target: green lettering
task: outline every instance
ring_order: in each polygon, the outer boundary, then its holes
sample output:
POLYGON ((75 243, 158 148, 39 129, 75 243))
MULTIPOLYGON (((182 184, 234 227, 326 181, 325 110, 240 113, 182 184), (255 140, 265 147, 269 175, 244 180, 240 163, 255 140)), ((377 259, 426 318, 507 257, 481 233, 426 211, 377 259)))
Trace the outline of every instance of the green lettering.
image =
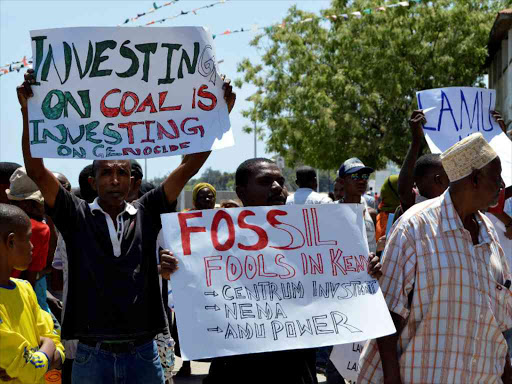
POLYGON ((102 154, 98 154, 97 151, 98 150, 105 147, 104 146, 103 144, 99 144, 101 145, 96 145, 93 149, 93 155, 98 158, 99 156, 99 158, 103 158, 105 156, 102 154))
POLYGON ((100 64, 105 61, 108 60, 109 56, 101 56, 103 52, 107 49, 114 49, 118 44, 113 40, 104 40, 106 41, 96 42, 95 45, 96 51, 91 71, 89 77, 97 77, 108 76, 113 72, 110 69, 106 70, 99 70, 100 64))
POLYGON ((57 149, 57 154, 60 156, 64 156, 62 157, 69 156, 72 152, 70 148, 64 145, 60 145, 57 149))
POLYGON ((31 143, 29 144, 39 144, 46 143, 47 141, 43 139, 44 140, 40 140, 39 137, 39 123, 44 123, 44 120, 40 119, 42 120, 31 120, 30 119, 29 124, 32 123, 33 125, 33 140, 29 142, 31 143))
POLYGON ((84 107, 84 112, 81 111, 76 101, 73 97, 69 91, 66 91, 64 96, 65 100, 64 117, 68 117, 68 111, 67 107, 68 103, 72 105, 75 110, 80 116, 82 118, 90 118, 91 112, 91 106, 89 94, 89 90, 81 90, 77 92, 81 99, 82 103, 84 107))
POLYGON ((162 45, 161 46, 168 49, 167 56, 167 62, 166 77, 162 79, 158 79, 158 85, 163 84, 170 84, 174 82, 175 78, 171 78, 171 69, 172 55, 174 50, 178 51, 181 47, 181 45, 179 44, 174 44, 162 43, 162 45))
POLYGON ((144 53, 143 74, 142 80, 146 82, 148 82, 148 76, 150 65, 150 55, 151 53, 155 53, 157 49, 157 43, 144 43, 146 44, 141 44, 135 45, 135 48, 141 52, 142 53, 144 53))
POLYGON ((68 128, 67 130, 67 133, 71 143, 72 144, 74 145, 81 141, 83 137, 85 132, 85 128, 83 124, 79 126, 80 132, 80 133, 75 139, 72 137, 70 132, 68 128))
POLYGON ((73 158, 85 158, 86 156, 86 152, 84 148, 83 147, 79 147, 80 152, 78 152, 74 147, 73 150, 73 158))
POLYGON ((138 71, 139 65, 139 61, 137 56, 134 51, 130 48, 129 47, 125 47, 125 45, 131 43, 129 42, 131 41, 127 40, 121 45, 120 50, 120 54, 124 57, 130 59, 132 63, 131 64, 127 71, 121 73, 117 72, 116 73, 119 77, 124 78, 131 77, 135 75, 138 71))
POLYGON ((80 79, 82 79, 86 75, 89 70, 92 63, 93 55, 93 49, 91 41, 89 41, 87 57, 85 67, 85 68, 82 72, 82 69, 79 57, 75 47, 74 43, 72 44, 76 62, 77 62, 77 66, 79 73, 80 79))
MULTIPOLYGON (((47 39, 47 36, 37 36, 32 38, 33 39, 31 40, 36 42, 36 47, 35 68, 35 76, 36 78, 43 58, 44 40, 47 39)), ((40 85, 39 81, 33 85, 40 85)))
POLYGON ((112 141, 104 140, 107 144, 116 145, 120 144, 122 141, 122 137, 120 133, 114 130, 110 129, 110 126, 114 126, 114 124, 112 123, 107 123, 104 128, 103 135, 114 139, 116 140, 112 141))
POLYGON ((41 108, 43 113, 45 117, 51 120, 55 120, 60 118, 64 109, 65 103, 65 97, 62 91, 58 90, 51 90, 46 96, 43 101, 41 108), (58 97, 58 101, 56 105, 52 107, 51 103, 53 95, 55 95, 58 97))
POLYGON ((90 123, 86 125, 85 124, 86 134, 86 140, 96 144, 100 144, 101 142, 101 140, 96 139, 92 138, 98 133, 92 131, 99 125, 99 121, 94 121, 90 123))
POLYGON ((62 137, 60 138, 53 134, 47 129, 45 128, 43 131, 43 138, 45 141, 48 137, 49 138, 55 142, 62 144, 66 144, 67 138, 67 128, 62 124, 57 124, 59 125, 55 126, 59 131, 62 137))
POLYGON ((66 71, 65 76, 64 83, 68 80, 70 72, 72 61, 72 56, 71 47, 65 42, 63 42, 64 50, 65 67, 66 71))
POLYGON ((183 78, 183 64, 185 61, 189 74, 194 74, 198 60, 200 47, 199 42, 195 42, 194 45, 194 58, 192 64, 189 57, 186 51, 183 48, 180 64, 178 71, 178 78, 183 78))
POLYGON ((106 151, 107 153, 107 157, 120 156, 122 156, 122 153, 118 152, 114 152, 116 151, 111 147, 107 147, 106 151))

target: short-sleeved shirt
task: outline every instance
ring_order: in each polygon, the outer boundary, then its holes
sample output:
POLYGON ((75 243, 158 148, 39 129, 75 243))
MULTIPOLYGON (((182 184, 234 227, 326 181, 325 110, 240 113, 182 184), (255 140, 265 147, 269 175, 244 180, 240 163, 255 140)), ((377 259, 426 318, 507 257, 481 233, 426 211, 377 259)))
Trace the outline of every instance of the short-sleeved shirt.
MULTIPOLYGON (((504 283, 511 278, 504 254, 498 242, 496 232, 487 217, 480 213, 475 214, 479 227, 479 243, 474 246, 470 233, 465 228, 453 205, 449 190, 441 196, 413 206, 403 215, 393 228, 382 257, 383 275, 379 281, 389 309, 405 320, 405 325, 399 337, 397 348, 402 383, 501 383, 507 352, 507 344, 502 333, 512 328, 511 293, 504 283)), ((381 360, 376 340, 372 340, 366 344, 361 356, 358 383, 383 383, 383 374, 381 360)))
POLYGON ((158 278, 157 261, 155 257, 157 236, 161 228, 160 214, 175 210, 175 204, 168 204, 162 185, 146 194, 131 205, 126 203, 124 210, 117 218, 117 231, 110 216, 106 215, 97 202, 90 204, 78 198, 61 187, 59 191, 53 208, 46 207, 65 242, 68 260, 68 291, 62 331, 62 339, 130 340, 154 336, 165 329, 165 320, 158 278))
POLYGON ((287 197, 286 204, 323 204, 332 203, 332 200, 328 196, 318 193, 314 191, 310 188, 300 188, 292 195, 287 197))
MULTIPOLYGON (((32 260, 27 270, 37 272, 42 271, 46 265, 49 247, 50 233, 49 226, 45 223, 34 219, 30 219, 31 223, 32 235, 30 240, 33 245, 32 260)), ((16 278, 21 275, 21 271, 13 270, 11 275, 16 278)))

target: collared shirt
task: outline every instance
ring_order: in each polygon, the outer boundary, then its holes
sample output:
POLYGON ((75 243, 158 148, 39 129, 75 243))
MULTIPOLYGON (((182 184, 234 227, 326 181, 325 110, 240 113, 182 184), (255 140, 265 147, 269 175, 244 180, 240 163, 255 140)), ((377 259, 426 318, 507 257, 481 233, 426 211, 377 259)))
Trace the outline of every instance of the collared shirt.
POLYGON ((123 211, 117 215, 116 219, 117 223, 117 230, 110 215, 103 210, 99 204, 98 200, 98 196, 93 202, 94 203, 89 204, 92 213, 98 211, 104 214, 107 224, 111 241, 113 246, 114 256, 119 257, 121 254, 121 243, 122 237, 124 230, 124 225, 125 221, 124 217, 126 213, 132 216, 136 215, 137 209, 132 205, 126 202, 123 211))
POLYGON ((310 188, 300 188, 295 191, 295 193, 287 198, 286 204, 321 204, 332 203, 332 200, 328 196, 318 193, 314 191, 310 188))
MULTIPOLYGON (((389 309, 405 319, 405 326, 400 335, 397 347, 402 383, 501 383, 507 352, 507 345, 502 333, 512 328, 511 293, 503 284, 512 278, 494 229, 488 219, 480 213, 475 214, 479 225, 479 244, 473 245, 470 233, 465 228, 453 205, 449 190, 441 196, 411 207, 394 226, 382 258, 383 276, 379 281, 389 309)), ((358 383, 383 383, 383 373, 376 340, 372 340, 366 344, 361 356, 358 383)))
POLYGON ((117 231, 111 218, 94 204, 90 205, 62 188, 58 192, 53 208, 45 207, 62 235, 66 245, 68 265, 68 291, 61 337, 67 340, 79 339, 108 340, 131 340, 139 338, 151 338, 165 329, 165 316, 158 279, 157 262, 155 257, 157 236, 161 228, 160 214, 175 210, 175 204, 168 204, 162 185, 133 202, 133 208, 126 204, 123 213, 117 217, 117 231))

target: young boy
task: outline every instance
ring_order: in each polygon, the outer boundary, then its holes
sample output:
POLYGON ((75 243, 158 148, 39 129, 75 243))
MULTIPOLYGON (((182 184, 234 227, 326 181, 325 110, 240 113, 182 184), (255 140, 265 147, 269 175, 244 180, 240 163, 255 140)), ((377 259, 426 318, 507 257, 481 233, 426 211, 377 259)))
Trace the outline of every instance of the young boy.
POLYGON ((60 368, 64 358, 64 350, 58 334, 54 330, 54 325, 50 315, 39 307, 34 291, 27 281, 9 278, 13 269, 20 270, 26 269, 31 262, 33 246, 30 241, 31 233, 31 223, 27 215, 19 208, 12 205, 0 204, 0 344, 1 348, 0 359, 0 381, 8 381, 13 384, 22 383, 45 383, 44 375, 49 369, 60 368))

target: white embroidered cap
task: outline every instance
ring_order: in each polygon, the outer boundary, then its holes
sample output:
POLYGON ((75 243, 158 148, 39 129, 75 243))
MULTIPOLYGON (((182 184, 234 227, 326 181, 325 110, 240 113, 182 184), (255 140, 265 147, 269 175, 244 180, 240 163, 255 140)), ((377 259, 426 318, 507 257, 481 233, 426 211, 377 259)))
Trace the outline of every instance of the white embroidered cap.
POLYGON ((482 168, 488 164, 498 156, 494 150, 487 142, 481 133, 475 133, 458 142, 441 154, 441 159, 443 167, 447 174, 450 182, 454 182, 470 175, 473 170, 482 168))

